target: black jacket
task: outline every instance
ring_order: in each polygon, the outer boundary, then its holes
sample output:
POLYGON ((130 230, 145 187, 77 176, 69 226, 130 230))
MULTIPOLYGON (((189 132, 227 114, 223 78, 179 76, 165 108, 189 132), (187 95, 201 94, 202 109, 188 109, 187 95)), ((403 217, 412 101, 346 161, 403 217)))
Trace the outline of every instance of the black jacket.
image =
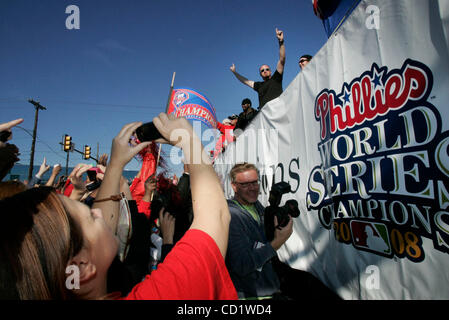
POLYGON ((250 111, 247 113, 243 112, 239 114, 238 119, 236 125, 234 129, 235 130, 239 129, 244 130, 247 126, 257 114, 259 112, 258 111, 250 107, 250 111))

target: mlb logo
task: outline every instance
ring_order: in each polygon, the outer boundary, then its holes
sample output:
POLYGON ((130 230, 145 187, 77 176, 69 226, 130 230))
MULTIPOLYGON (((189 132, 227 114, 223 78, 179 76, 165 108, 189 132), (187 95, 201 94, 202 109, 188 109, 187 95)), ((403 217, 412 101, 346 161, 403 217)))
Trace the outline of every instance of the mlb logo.
POLYGON ((392 253, 391 245, 386 225, 381 223, 368 222, 364 221, 353 220, 350 225, 353 238, 353 243, 355 247, 359 249, 378 253, 378 254, 390 256, 392 253))
POLYGON ((174 104, 176 108, 180 107, 185 101, 189 99, 189 96, 187 92, 183 91, 177 91, 174 96, 173 101, 174 104))

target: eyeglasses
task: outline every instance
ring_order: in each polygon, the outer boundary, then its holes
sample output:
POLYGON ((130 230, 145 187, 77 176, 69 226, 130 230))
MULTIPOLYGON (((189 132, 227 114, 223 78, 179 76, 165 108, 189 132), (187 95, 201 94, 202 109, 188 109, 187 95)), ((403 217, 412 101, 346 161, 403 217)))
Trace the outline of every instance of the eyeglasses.
POLYGON ((303 59, 299 60, 299 63, 301 63, 309 61, 308 59, 303 59))
POLYGON ((270 69, 268 68, 264 68, 266 69, 261 69, 260 72, 261 73, 265 71, 270 71, 270 69))
POLYGON ((245 188, 249 188, 247 187, 252 186, 254 187, 259 185, 259 181, 257 180, 253 181, 241 183, 239 182, 233 182, 236 184, 240 185, 240 187, 245 188))

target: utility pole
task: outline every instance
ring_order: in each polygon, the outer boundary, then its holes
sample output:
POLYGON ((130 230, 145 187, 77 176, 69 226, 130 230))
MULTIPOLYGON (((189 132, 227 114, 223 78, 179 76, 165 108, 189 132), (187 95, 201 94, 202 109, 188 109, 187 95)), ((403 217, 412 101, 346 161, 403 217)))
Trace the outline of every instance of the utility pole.
POLYGON ((68 176, 69 155, 74 149, 74 145, 72 142, 72 138, 70 135, 66 134, 63 137, 63 141, 64 142, 60 143, 63 147, 63 152, 64 150, 67 154, 66 158, 66 162, 65 175, 68 176))
POLYGON ((34 158, 35 146, 37 130, 38 116, 38 111, 41 110, 45 110, 47 109, 40 104, 40 103, 35 101, 29 98, 28 102, 32 104, 35 108, 35 117, 33 135, 31 149, 30 161, 29 168, 28 177, 28 181, 31 181, 34 163, 34 158))
POLYGON ((69 160, 69 156, 70 152, 67 152, 66 163, 65 172, 65 176, 68 177, 68 172, 69 160))

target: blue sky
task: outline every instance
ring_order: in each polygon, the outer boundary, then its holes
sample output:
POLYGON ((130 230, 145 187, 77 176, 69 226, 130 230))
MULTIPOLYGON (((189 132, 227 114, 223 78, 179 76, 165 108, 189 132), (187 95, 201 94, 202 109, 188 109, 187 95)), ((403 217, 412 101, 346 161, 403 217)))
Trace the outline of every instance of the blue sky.
MULTIPOLYGON (((276 27, 284 31, 286 50, 286 62, 283 85, 285 89, 299 72, 298 57, 306 53, 314 55, 328 40, 321 22, 314 14, 311 0, 267 0, 239 1, 229 0, 161 1, 139 0, 86 0, 82 1, 46 0, 0 0, 0 123, 21 117, 26 119, 21 126, 31 132, 34 124, 34 107, 26 101, 30 98, 38 101, 48 109, 39 113, 38 135, 34 163, 39 165, 45 155, 49 164, 61 163, 65 167, 65 155, 59 144, 64 133, 70 134, 77 149, 89 144, 95 157, 98 142, 100 154, 110 152, 111 141, 124 124, 134 121, 149 121, 160 112, 165 110, 172 74, 176 72, 175 87, 190 87, 206 95, 216 110, 219 122, 231 114, 241 112, 241 100, 248 96, 256 107, 258 102, 256 92, 241 84, 228 69, 234 62, 238 72, 250 79, 259 81, 258 66, 268 63, 274 70, 278 57, 278 46, 275 34, 276 27), (77 5, 80 10, 80 30, 67 30, 65 23, 68 16, 65 12, 68 5, 77 5)), ((13 141, 21 150, 20 163, 29 164, 32 137, 23 130, 13 129, 13 141)), ((83 161, 81 155, 74 153, 70 155, 70 167, 83 161)), ((139 163, 133 159, 126 169, 139 170, 139 163)))

